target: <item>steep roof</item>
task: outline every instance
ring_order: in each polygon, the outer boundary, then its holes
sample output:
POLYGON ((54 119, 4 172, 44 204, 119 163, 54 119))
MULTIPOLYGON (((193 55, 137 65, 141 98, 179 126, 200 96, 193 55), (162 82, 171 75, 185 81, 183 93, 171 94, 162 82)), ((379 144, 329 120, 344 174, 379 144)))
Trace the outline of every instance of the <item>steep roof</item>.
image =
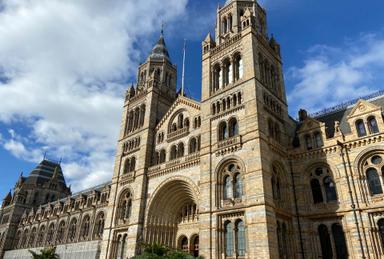
POLYGON ((158 61, 166 60, 170 61, 170 57, 165 42, 163 32, 161 32, 160 38, 152 50, 152 51, 148 59, 158 61))
POLYGON ((59 163, 54 162, 44 159, 30 174, 27 178, 25 182, 27 184, 43 185, 45 183, 49 181, 54 177, 56 178, 57 182, 62 184, 66 186, 66 184, 62 171, 61 167, 59 163))
MULTIPOLYGON (((345 134, 351 133, 351 129, 349 123, 347 122, 347 118, 350 114, 355 106, 358 100, 353 100, 343 107, 339 109, 331 108, 336 110, 335 111, 327 112, 313 116, 317 120, 325 123, 326 128, 326 132, 329 137, 333 137, 335 128, 334 130, 335 121, 340 121, 340 130, 345 134)), ((364 99, 369 102, 380 107, 384 107, 384 92, 379 92, 367 97, 363 97, 360 99, 364 99)))

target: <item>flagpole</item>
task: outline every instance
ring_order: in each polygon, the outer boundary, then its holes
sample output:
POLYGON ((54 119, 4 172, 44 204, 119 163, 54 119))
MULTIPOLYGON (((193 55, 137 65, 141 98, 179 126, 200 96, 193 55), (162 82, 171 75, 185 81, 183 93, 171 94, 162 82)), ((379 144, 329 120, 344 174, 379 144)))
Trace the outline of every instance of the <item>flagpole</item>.
POLYGON ((183 56, 183 60, 182 75, 182 82, 181 91, 181 95, 184 96, 184 90, 185 84, 184 86, 185 80, 185 67, 186 51, 186 40, 184 40, 183 56))

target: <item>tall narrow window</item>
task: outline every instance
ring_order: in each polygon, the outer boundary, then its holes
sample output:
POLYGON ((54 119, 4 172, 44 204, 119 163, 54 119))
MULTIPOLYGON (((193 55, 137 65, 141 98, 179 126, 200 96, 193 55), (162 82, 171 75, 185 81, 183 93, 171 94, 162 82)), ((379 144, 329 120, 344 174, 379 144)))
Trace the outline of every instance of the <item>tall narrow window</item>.
POLYGON ((84 217, 82 225, 81 235, 81 239, 83 240, 87 240, 89 234, 90 226, 90 218, 88 215, 84 217))
POLYGON ((245 256, 246 249, 245 234, 245 229, 244 222, 240 220, 237 224, 237 231, 236 236, 237 240, 236 241, 237 249, 236 249, 239 256, 245 256))
POLYGON ((384 220, 383 218, 379 220, 377 224, 378 224, 378 228, 382 244, 384 247, 384 220))
POLYGON ((364 122, 363 120, 360 120, 356 121, 356 126, 357 134, 359 137, 366 136, 366 131, 365 127, 364 122))
POLYGON ((116 249, 116 258, 114 259, 123 259, 122 256, 122 239, 121 235, 119 235, 116 243, 117 244, 116 249))
POLYGON ((178 144, 178 155, 177 157, 179 158, 184 156, 184 142, 183 144, 182 142, 178 144))
POLYGON ((193 154, 193 153, 197 152, 197 143, 196 138, 192 138, 190 141, 189 146, 189 154, 193 154))
POLYGON ((371 135, 372 134, 378 133, 379 131, 378 125, 376 120, 374 116, 372 116, 368 118, 368 124, 371 135))
POLYGON ((284 258, 288 258, 288 239, 287 226, 285 222, 283 222, 282 225, 282 250, 284 258))
POLYGON ((337 199, 337 197, 335 185, 330 176, 326 176, 323 181, 326 195, 327 202, 334 201, 338 200, 337 199))
POLYGON ((372 168, 369 168, 366 172, 367 180, 369 188, 371 195, 382 194, 383 192, 381 184, 379 175, 376 169, 372 168))
POLYGON ((335 244, 337 259, 347 259, 348 257, 348 252, 346 243, 345 236, 342 226, 339 224, 336 223, 332 225, 332 232, 335 244))
POLYGON ((126 257, 127 249, 127 235, 124 235, 123 239, 122 240, 122 245, 121 258, 124 259, 128 257, 126 257))
POLYGON ((94 238, 99 239, 102 237, 104 229, 105 221, 104 216, 104 212, 100 212, 98 215, 96 220, 96 224, 94 232, 94 238))
POLYGON ((242 175, 238 174, 235 177, 235 192, 234 194, 235 198, 241 198, 242 196, 243 190, 243 186, 241 176, 242 175))
POLYGON ((225 246, 226 256, 233 256, 233 226, 231 222, 227 222, 225 226, 225 246))
POLYGON ((228 137, 228 133, 227 126, 226 122, 221 122, 219 125, 219 141, 224 140, 228 137))
POLYGON ((134 157, 132 157, 130 163, 130 170, 128 171, 132 172, 135 171, 136 163, 136 158, 134 157))
POLYGON ((63 243, 64 241, 65 226, 65 221, 62 221, 59 225, 58 231, 57 233, 57 237, 56 239, 58 243, 63 243))
POLYGON ((236 119, 237 118, 232 118, 229 122, 229 136, 230 138, 238 135, 239 134, 238 123, 236 119))
POLYGON ((322 137, 320 133, 318 132, 317 131, 314 135, 315 142, 316 148, 322 147, 323 145, 322 137))
POLYGON ((232 191, 231 180, 230 176, 226 176, 224 179, 224 199, 228 199, 232 197, 232 191))
POLYGON ((177 149, 175 145, 174 144, 171 148, 170 155, 170 160, 172 160, 176 159, 177 155, 177 149))
POLYGON ((311 182, 311 187, 314 204, 323 202, 323 197, 320 184, 318 180, 316 179, 312 179, 311 182))
POLYGON ((324 225, 320 225, 318 228, 318 233, 320 241, 322 254, 322 258, 327 259, 332 259, 333 257, 332 247, 331 243, 330 234, 329 236, 328 228, 324 225))
POLYGON ((180 243, 182 251, 187 252, 188 252, 189 248, 188 250, 188 241, 187 237, 183 236, 185 237, 182 237, 181 241, 181 245, 180 243))
POLYGON ((307 149, 310 150, 313 148, 311 136, 310 135, 306 135, 305 137, 305 141, 307 149))
POLYGON ((166 159, 166 153, 164 149, 163 148, 160 152, 160 163, 164 163, 166 159))

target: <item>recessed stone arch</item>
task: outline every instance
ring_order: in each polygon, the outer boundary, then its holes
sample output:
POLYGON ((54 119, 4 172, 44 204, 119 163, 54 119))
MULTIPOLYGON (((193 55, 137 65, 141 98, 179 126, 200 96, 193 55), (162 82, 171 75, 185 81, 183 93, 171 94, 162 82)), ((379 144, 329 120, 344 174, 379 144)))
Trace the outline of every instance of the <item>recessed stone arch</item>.
POLYGON ((172 247, 177 248, 179 232, 181 232, 184 224, 188 222, 189 224, 197 222, 198 215, 197 208, 199 197, 199 192, 197 186, 188 178, 181 176, 176 176, 168 179, 159 185, 154 193, 148 203, 146 230, 145 235, 146 243, 158 243, 172 247))

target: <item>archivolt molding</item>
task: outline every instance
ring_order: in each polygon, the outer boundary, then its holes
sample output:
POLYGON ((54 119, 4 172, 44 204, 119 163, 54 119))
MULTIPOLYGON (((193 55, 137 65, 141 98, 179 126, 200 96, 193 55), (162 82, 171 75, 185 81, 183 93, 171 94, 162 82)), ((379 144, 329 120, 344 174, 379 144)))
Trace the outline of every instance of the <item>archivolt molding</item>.
POLYGON ((150 211, 153 206, 154 201, 156 201, 156 199, 161 192, 163 188, 164 187, 172 182, 182 181, 187 183, 187 185, 191 188, 192 192, 192 195, 196 201, 196 203, 199 201, 200 193, 198 188, 196 184, 189 178, 184 176, 178 175, 168 178, 158 185, 156 189, 151 196, 148 203, 149 206, 146 208, 148 208, 146 212, 146 217, 147 219, 150 212, 150 211))
POLYGON ((384 147, 381 145, 377 145, 375 146, 369 147, 365 149, 358 154, 353 162, 353 168, 355 172, 359 172, 359 171, 361 168, 362 162, 369 156, 373 153, 376 152, 380 153, 384 153, 384 147))

